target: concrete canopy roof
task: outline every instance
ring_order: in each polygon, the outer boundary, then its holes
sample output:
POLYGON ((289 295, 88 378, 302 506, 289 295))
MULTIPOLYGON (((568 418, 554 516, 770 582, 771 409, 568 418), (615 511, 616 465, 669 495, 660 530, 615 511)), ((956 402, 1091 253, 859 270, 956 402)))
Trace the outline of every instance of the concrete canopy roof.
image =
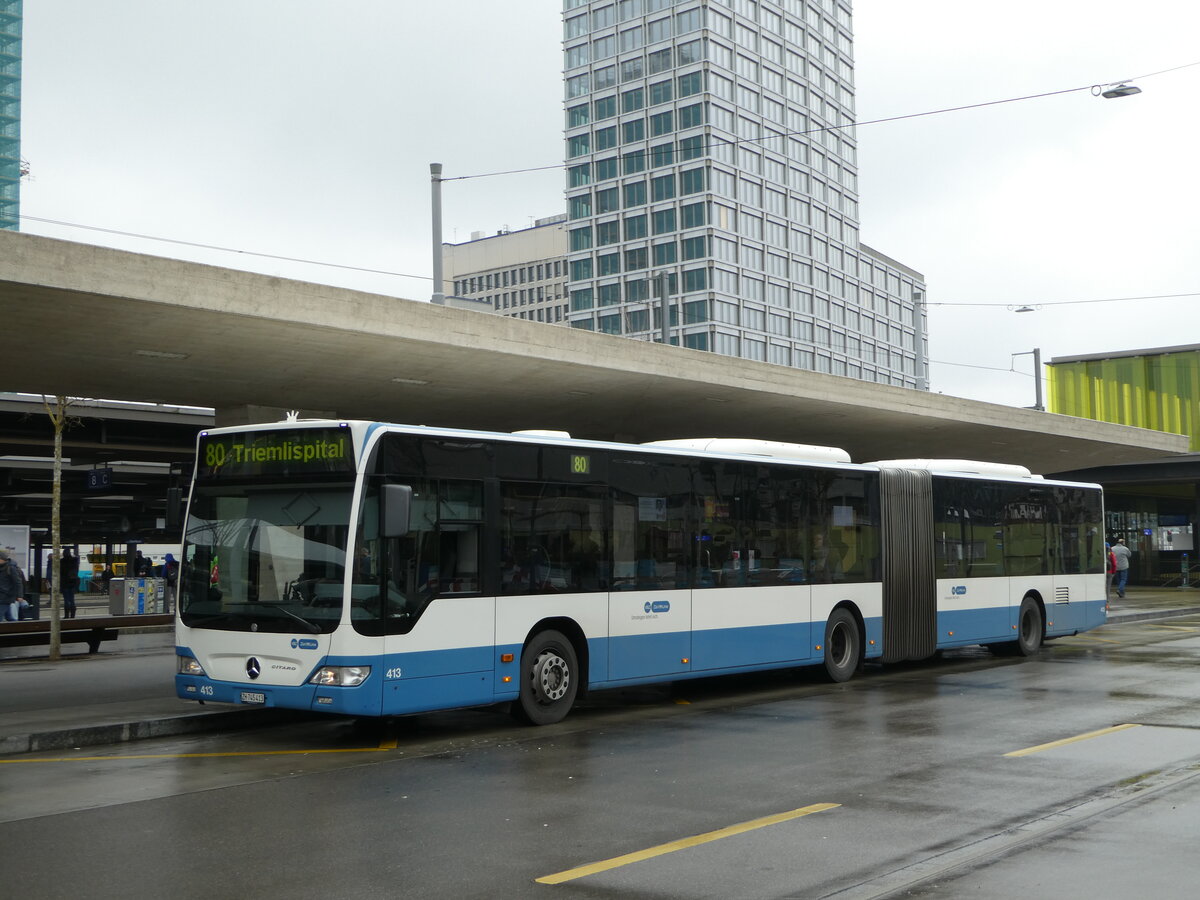
POLYGON ((0 310, 9 329, 0 365, 6 389, 216 407, 219 422, 248 421, 254 407, 324 411, 342 417, 511 431, 529 428, 563 429, 579 437, 640 441, 686 437, 747 437, 844 447, 856 461, 916 457, 974 458, 1025 465, 1039 473, 1152 458, 1186 451, 1185 437, 880 385, 678 348, 342 289, 10 232, 0 232, 0 310))

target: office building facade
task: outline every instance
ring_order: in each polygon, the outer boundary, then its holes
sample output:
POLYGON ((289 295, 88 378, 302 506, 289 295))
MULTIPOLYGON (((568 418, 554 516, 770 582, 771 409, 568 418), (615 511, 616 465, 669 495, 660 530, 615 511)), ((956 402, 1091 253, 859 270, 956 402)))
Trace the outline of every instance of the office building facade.
POLYGON ((661 340, 661 310, 666 307, 671 342, 722 354, 907 387, 929 387, 923 275, 860 242, 854 109, 850 0, 563 0, 567 216, 550 231, 537 227, 446 246, 447 272, 455 294, 487 302, 497 313, 645 340, 661 340), (553 275, 553 300, 533 299, 528 285, 513 279, 548 265, 555 253, 564 258, 563 277, 553 275))
MULTIPOLYGON (((443 244, 443 262, 446 281, 451 285, 451 298, 461 298, 483 304, 479 308, 510 317, 553 324, 563 324, 566 320, 567 307, 565 214, 538 219, 530 228, 510 231, 506 229, 494 235, 473 234, 470 242, 443 244)), ((468 308, 475 308, 468 304, 456 304, 468 308)))
POLYGON ((733 356, 909 387, 923 386, 927 358, 922 275, 860 243, 854 103, 850 0, 565 0, 564 23, 569 325, 654 341, 660 333, 658 275, 666 279, 672 343, 733 356))
POLYGON ((0 0, 0 228, 17 230, 19 225, 19 197, 21 170, 20 137, 21 52, 22 22, 22 0, 0 0))

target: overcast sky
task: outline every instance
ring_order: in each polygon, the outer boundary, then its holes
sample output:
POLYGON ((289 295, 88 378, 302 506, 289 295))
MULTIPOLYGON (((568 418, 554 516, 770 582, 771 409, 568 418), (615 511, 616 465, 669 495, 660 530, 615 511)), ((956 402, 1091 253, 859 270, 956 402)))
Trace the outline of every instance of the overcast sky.
MULTIPOLYGON (((441 161, 447 177, 562 164, 561 4, 555 0, 207 0, 26 0, 23 53, 22 153, 33 169, 22 189, 23 231, 424 300, 430 295, 429 162, 441 161), (395 273, 380 275, 128 237, 38 219, 395 273)), ((1012 354, 1040 348, 1045 358, 1200 342, 1200 297, 1063 305, 1059 302, 1200 293, 1200 65, 1139 79, 1143 94, 1114 101, 1093 97, 1087 87, 1200 62, 1200 4, 1191 0, 1007 0, 855 0, 854 15, 858 121, 1081 88, 1053 96, 858 128, 862 241, 924 274, 928 282, 933 390, 1017 406, 1033 404, 1032 358, 1012 354)), ((563 173, 553 171, 448 182, 444 189, 444 237, 452 242, 563 211, 563 173)))

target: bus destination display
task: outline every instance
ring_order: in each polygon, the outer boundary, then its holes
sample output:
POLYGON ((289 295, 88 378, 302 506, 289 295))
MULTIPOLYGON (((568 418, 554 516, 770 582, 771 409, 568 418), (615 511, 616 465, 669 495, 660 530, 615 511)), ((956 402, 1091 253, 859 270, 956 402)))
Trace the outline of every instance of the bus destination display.
POLYGON ((334 428, 266 431, 201 436, 197 464, 197 480, 208 481, 238 478, 271 477, 329 473, 354 473, 353 441, 349 430, 334 428))

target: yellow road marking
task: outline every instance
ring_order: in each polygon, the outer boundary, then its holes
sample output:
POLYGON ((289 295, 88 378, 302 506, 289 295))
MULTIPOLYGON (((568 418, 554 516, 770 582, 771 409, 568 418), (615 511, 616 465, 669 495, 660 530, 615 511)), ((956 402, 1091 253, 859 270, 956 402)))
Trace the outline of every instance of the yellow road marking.
POLYGON ((235 757, 352 753, 374 753, 394 749, 397 743, 384 741, 378 748, 316 749, 300 750, 237 751, 196 753, 66 757, 48 757, 17 759, 0 759, 0 764, 43 763, 169 759, 189 759, 235 757))
POLYGON ((1081 634, 1073 636, 1078 639, 1102 642, 1113 644, 1118 644, 1123 643, 1120 641, 1102 638, 1089 634, 1081 634))
POLYGON ((1188 632, 1194 632, 1198 629, 1190 627, 1170 625, 1152 624, 1150 627, 1188 632))
POLYGON ((835 803, 818 803, 798 809, 757 819, 698 835, 663 844, 643 850, 610 859, 578 867, 535 879, 539 884, 559 884, 589 875, 594 874, 746 832, 773 825, 819 812, 840 807, 835 803))
POLYGON ((1047 750, 1105 735, 1141 726, 1134 724, 1122 724, 1064 739, 1004 754, 1005 757, 1023 757, 1047 750))

